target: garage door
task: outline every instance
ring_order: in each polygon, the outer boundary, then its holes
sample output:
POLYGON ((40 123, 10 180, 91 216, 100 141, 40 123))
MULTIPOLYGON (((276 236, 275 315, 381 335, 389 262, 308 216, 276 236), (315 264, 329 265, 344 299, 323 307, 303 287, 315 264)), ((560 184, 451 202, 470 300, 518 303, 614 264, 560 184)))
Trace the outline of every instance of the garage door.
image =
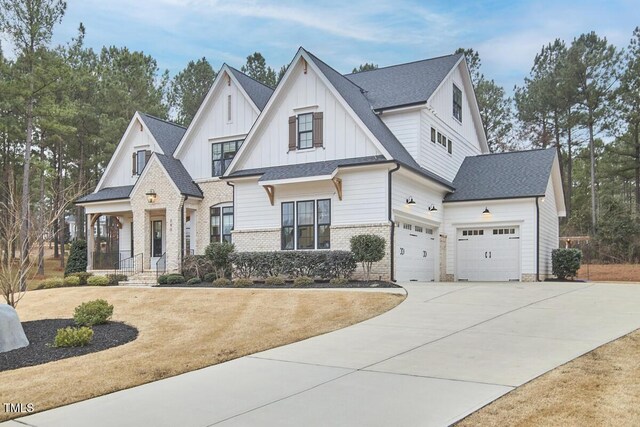
POLYGON ((520 243, 519 228, 515 226, 508 227, 484 228, 471 228, 459 229, 457 235, 457 280, 480 281, 520 281, 520 243))
POLYGON ((434 230, 418 224, 413 223, 397 222, 394 236, 395 244, 395 278, 399 281, 433 281, 434 277, 435 243, 434 230))

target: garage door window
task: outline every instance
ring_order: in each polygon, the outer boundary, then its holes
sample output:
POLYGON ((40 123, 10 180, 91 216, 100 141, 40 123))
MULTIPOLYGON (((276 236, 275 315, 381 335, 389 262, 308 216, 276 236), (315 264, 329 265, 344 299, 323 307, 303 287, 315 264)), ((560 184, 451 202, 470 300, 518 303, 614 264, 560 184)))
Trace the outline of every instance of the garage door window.
POLYGON ((480 230, 477 229, 473 230, 463 230, 462 233, 463 236, 476 236, 480 235, 480 236, 484 235, 484 230, 480 230))
POLYGON ((502 228, 500 229, 493 229, 493 235, 514 234, 515 234, 515 229, 513 228, 502 228))

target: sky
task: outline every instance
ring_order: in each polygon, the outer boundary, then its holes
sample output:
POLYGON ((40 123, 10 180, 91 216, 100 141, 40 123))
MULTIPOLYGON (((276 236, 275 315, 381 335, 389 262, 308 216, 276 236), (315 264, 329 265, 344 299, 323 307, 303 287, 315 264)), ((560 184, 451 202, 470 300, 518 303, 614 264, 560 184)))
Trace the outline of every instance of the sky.
POLYGON ((459 47, 471 47, 479 52, 483 63, 482 72, 511 92, 515 84, 521 84, 529 71, 536 53, 546 44, 558 37, 568 42, 584 32, 594 31, 619 47, 627 46, 634 28, 640 24, 640 0, 579 1, 561 0, 549 1, 459 0, 455 1, 373 0, 308 1, 272 0, 258 1, 241 0, 68 0, 68 8, 62 23, 55 28, 54 42, 63 44, 75 36, 80 22, 86 26, 86 44, 96 50, 105 45, 127 46, 130 50, 140 50, 153 56, 162 70, 168 69, 172 75, 184 68, 188 62, 205 56, 216 70, 225 62, 238 68, 244 64, 247 55, 260 51, 275 70, 290 62, 300 45, 345 74, 360 63, 369 62, 384 66, 449 54, 459 47))

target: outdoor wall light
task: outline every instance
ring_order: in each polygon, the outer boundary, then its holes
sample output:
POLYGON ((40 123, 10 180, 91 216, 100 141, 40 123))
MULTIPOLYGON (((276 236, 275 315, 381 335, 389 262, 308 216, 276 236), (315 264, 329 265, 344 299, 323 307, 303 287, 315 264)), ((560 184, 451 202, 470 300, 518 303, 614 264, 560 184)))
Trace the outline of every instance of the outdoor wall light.
POLYGON ((157 196, 154 190, 152 189, 150 189, 146 194, 148 202, 150 203, 154 203, 156 199, 156 195, 157 196))
POLYGON ((488 208, 486 206, 484 210, 482 213, 484 216, 487 216, 491 214, 488 208))
POLYGON ((435 207, 436 206, 432 204, 428 209, 429 212, 436 212, 439 210, 435 207))
POLYGON ((416 203, 411 195, 407 200, 406 198, 406 204, 409 205, 415 205, 416 203))

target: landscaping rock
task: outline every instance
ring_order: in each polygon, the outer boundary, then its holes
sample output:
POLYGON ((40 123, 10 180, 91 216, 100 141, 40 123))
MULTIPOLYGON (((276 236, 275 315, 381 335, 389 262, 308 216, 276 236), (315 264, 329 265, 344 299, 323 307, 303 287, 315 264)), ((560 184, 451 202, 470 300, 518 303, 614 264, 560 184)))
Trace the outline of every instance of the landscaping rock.
POLYGON ((0 353, 28 346, 29 342, 25 334, 17 313, 14 308, 7 304, 0 304, 0 353))

